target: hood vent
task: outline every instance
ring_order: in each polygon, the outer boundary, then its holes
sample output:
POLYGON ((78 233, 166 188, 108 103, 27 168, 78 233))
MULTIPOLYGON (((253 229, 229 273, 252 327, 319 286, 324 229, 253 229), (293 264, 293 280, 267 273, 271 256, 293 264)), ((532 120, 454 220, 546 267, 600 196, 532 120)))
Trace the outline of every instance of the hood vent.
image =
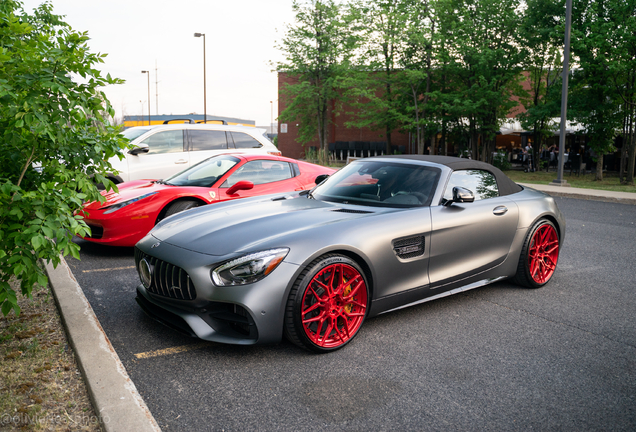
POLYGON ((393 241, 393 248, 395 253, 399 258, 404 259, 408 259, 413 258, 424 255, 425 239, 425 235, 418 235, 414 236, 397 239, 393 241))
POLYGON ((342 209, 331 210, 334 212, 352 213, 357 214, 363 214, 374 213, 370 211, 356 210, 350 209, 346 209, 340 208, 342 209))

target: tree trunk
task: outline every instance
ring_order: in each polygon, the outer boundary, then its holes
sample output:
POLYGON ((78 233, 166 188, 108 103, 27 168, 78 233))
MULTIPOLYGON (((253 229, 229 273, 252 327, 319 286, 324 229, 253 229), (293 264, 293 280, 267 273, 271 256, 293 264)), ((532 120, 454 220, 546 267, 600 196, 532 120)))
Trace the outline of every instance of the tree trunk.
POLYGON ((603 167, 603 155, 604 154, 600 153, 597 156, 596 171, 595 180, 598 181, 602 181, 603 179, 603 173, 602 175, 603 167))
POLYGON ((446 121, 444 120, 442 120, 442 134, 441 139, 443 144, 444 150, 444 155, 447 156, 448 156, 448 148, 446 136, 446 121))
POLYGON ((634 177, 635 173, 634 172, 636 161, 636 132, 632 127, 631 134, 629 148, 628 152, 627 175, 626 181, 628 185, 634 185, 634 177))

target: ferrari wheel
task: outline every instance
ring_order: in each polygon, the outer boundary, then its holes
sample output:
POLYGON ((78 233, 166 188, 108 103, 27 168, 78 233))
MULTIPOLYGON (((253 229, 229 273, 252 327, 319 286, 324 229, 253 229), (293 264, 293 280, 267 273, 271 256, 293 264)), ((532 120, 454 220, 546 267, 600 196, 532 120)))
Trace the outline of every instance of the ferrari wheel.
POLYGON ((162 219, 172 215, 189 209, 194 208, 199 206, 199 202, 192 200, 182 200, 173 203, 169 206, 163 218, 162 219))
POLYGON ((559 238, 555 226, 549 221, 545 219, 540 219, 532 228, 529 232, 524 243, 517 270, 515 277, 515 281, 520 285, 531 288, 538 288, 546 284, 551 278, 556 268, 559 254, 559 238))
POLYGON ((341 255, 330 254, 319 258, 310 263, 295 282, 288 299, 285 317, 285 334, 290 341, 304 348, 321 353, 333 351, 341 348, 353 339, 361 327, 367 312, 369 295, 368 286, 363 271, 357 263, 349 258, 341 255))

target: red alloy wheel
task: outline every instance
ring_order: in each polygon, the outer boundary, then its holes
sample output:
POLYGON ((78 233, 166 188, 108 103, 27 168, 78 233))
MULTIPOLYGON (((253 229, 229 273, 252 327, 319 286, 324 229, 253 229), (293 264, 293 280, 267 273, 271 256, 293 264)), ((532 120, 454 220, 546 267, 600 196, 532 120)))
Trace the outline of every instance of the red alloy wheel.
POLYGON ((535 232, 533 236, 528 255, 528 260, 530 275, 535 283, 540 284, 544 284, 550 279, 556 268, 559 252, 559 243, 558 236, 554 227, 550 224, 546 224, 539 227, 535 232))
POLYGON ((347 264, 337 263, 326 266, 322 269, 312 278, 303 296, 301 310, 301 319, 304 332, 311 342, 322 348, 335 348, 344 344, 354 336, 361 326, 366 313, 367 303, 367 289, 363 276, 353 267, 347 264))

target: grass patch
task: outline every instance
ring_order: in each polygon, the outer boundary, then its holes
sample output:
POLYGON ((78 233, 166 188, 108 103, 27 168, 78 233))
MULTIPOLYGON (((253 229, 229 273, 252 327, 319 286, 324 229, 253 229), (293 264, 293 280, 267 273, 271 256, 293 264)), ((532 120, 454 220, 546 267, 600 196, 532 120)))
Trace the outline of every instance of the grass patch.
MULTIPOLYGON (((603 181, 595 181, 595 174, 573 175, 564 172, 563 178, 573 187, 612 191, 636 193, 636 186, 623 185, 619 183, 618 173, 603 173, 603 181)), ((505 172, 513 181, 521 183, 530 183, 547 185, 557 178, 557 172, 553 171, 547 172, 543 171, 529 172, 525 172, 518 170, 509 170, 505 172)))
MULTIPOLYGON (((12 313, 6 317, 0 315, 0 430, 5 431, 50 431, 101 431, 84 383, 77 366, 72 350, 68 345, 53 297, 48 287, 33 287, 33 299, 21 299, 20 305, 22 309, 20 316, 16 316, 12 313)), ((11 284, 14 290, 19 290, 18 283, 11 284)))

